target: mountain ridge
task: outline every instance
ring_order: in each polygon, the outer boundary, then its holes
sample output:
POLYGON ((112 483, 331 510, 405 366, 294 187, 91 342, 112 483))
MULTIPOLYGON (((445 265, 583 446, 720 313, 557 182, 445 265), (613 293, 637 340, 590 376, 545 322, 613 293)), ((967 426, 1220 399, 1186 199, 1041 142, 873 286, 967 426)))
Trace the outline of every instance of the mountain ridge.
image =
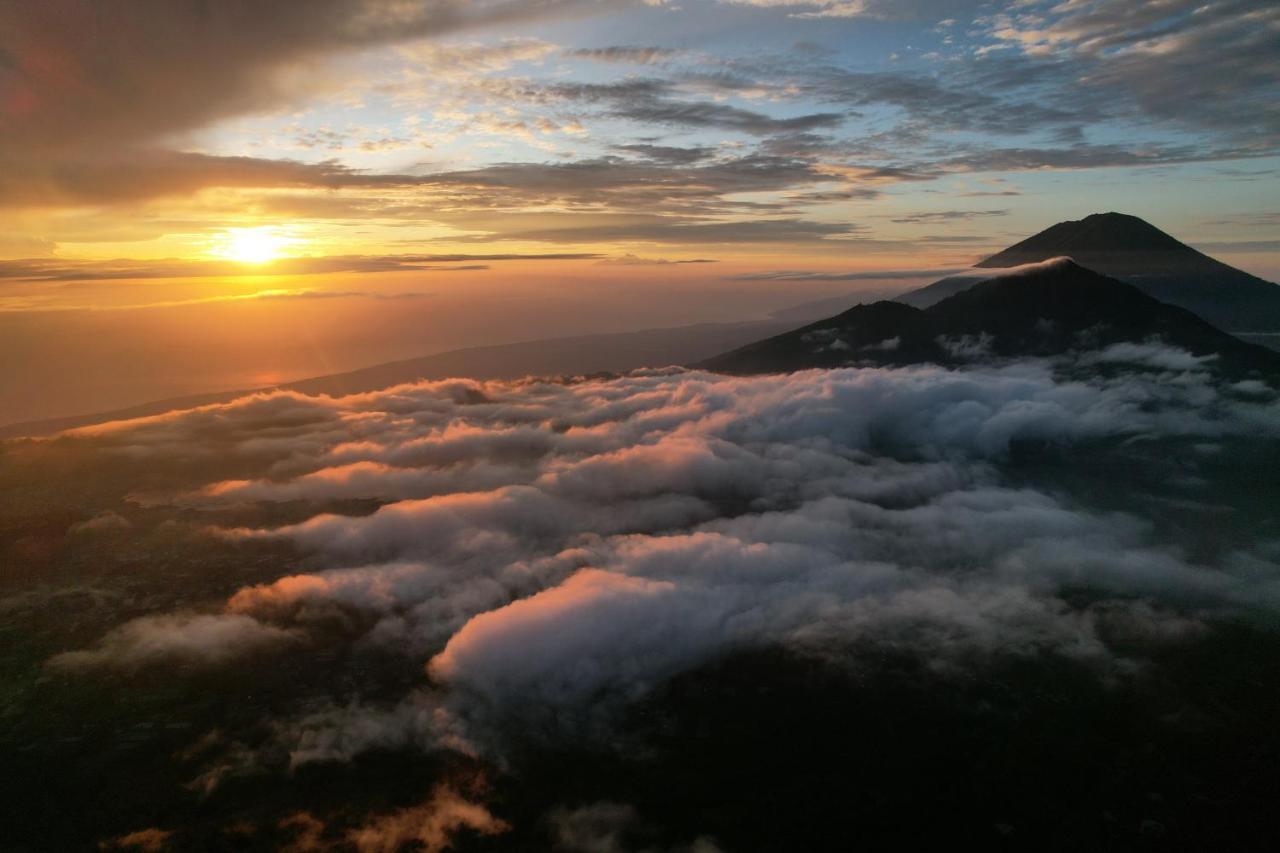
POLYGON ((1186 309, 1158 301, 1132 285, 1092 271, 1065 257, 978 283, 923 309, 896 301, 859 305, 825 320, 751 344, 699 363, 697 367, 729 373, 747 374, 862 364, 892 366, 932 363, 951 367, 980 360, 1044 357, 1102 349, 1117 343, 1149 344, 1156 341, 1188 351, 1191 356, 1213 363, 1213 369, 1234 377, 1255 375, 1280 376, 1280 354, 1235 338, 1186 309))
MULTIPOLYGON (((1094 213, 1081 220, 1062 221, 979 262, 974 269, 1000 269, 1040 262, 1056 256, 1068 256, 1084 267, 1131 284, 1158 300, 1183 307, 1228 331, 1280 331, 1280 285, 1261 279, 1204 254, 1139 217, 1116 212, 1094 213)), ((921 293, 934 285, 902 295, 920 301, 921 293)))

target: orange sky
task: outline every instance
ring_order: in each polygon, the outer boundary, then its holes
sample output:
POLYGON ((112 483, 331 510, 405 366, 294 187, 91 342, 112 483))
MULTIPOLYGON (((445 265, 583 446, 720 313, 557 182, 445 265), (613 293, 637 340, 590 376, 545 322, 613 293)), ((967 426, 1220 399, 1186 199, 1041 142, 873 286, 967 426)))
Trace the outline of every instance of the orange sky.
POLYGON ((278 0, 268 3, 175 0, 105 5, 89 0, 46 0, 0 7, 0 354, 17 368, 0 381, 0 422, 359 366, 466 345, 717 320, 742 320, 822 297, 902 289, 964 265, 1052 224, 1107 209, 1134 213, 1199 248, 1267 278, 1280 275, 1275 47, 1258 36, 1280 25, 1280 11, 1261 10, 1251 18, 1180 2, 1125 8, 1122 26, 1070 4, 951 2, 688 0, 679 4, 633 0, 278 0))

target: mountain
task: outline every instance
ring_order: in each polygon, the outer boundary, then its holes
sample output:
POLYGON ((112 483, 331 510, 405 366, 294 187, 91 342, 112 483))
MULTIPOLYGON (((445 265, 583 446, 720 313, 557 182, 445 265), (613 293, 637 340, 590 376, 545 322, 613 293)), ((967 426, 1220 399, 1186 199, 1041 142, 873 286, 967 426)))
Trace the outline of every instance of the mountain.
POLYGON ((1152 338, 1200 357, 1212 356, 1212 367, 1235 378, 1251 375, 1280 376, 1280 353, 1241 341, 1182 308, 1160 302, 1131 285, 1085 268, 1067 257, 1017 269, 974 284, 923 309, 892 300, 856 306, 841 314, 740 348, 700 363, 699 368, 742 374, 836 367, 852 364, 903 365, 922 363, 957 365, 985 359, 1053 356, 1073 351, 1100 350, 1117 343, 1147 344, 1152 338))
MULTIPOLYGON (((1188 309, 1221 328, 1232 331, 1251 332, 1280 331, 1280 286, 1266 281, 1211 258, 1185 244, 1138 217, 1114 212, 1089 215, 1084 220, 1061 222, 978 263, 978 270, 1009 268, 1065 256, 1090 269, 1130 283, 1156 299, 1188 309)), ((944 280, 901 296, 898 300, 923 308, 983 278, 977 269, 972 273, 944 280)))
POLYGON ((1016 275, 1032 271, 1039 265, 1052 264, 1068 258, 1053 257, 1036 263, 1030 263, 1005 269, 982 269, 974 268, 947 277, 933 283, 893 297, 892 301, 924 309, 970 288, 979 283, 1010 275, 1016 275))
MULTIPOLYGON (((795 326, 835 309, 834 300, 823 300, 780 311, 767 320, 732 323, 711 323, 619 333, 578 336, 454 350, 418 358, 386 363, 338 374, 305 379, 273 387, 309 394, 341 395, 371 391, 413 381, 461 377, 479 379, 510 379, 533 375, 550 376, 618 372, 644 367, 687 363, 795 326)), ((109 411, 0 425, 0 439, 49 435, 61 431, 105 422, 149 416, 175 410, 226 402, 267 388, 248 388, 172 398, 109 411)))

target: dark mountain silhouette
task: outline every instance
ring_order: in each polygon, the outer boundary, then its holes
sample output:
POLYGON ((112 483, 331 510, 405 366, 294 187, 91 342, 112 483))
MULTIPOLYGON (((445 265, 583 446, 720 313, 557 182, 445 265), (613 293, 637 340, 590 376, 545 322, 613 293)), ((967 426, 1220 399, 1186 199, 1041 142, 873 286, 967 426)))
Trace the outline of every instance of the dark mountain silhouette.
MULTIPOLYGON (((1009 268, 1066 255, 1085 267, 1132 284, 1158 300, 1186 308, 1223 329, 1234 331, 1280 331, 1280 287, 1216 260, 1184 244, 1138 217, 1112 212, 1091 215, 1082 220, 1061 222, 977 264, 982 269, 1009 268)), ((900 301, 923 308, 970 285, 979 279, 962 276, 941 281, 899 297, 900 301)))
POLYGON ((957 365, 985 359, 1034 357, 1100 349, 1121 342, 1143 343, 1156 339, 1199 356, 1213 356, 1212 367, 1230 376, 1263 375, 1280 377, 1280 354, 1235 338, 1184 309, 1158 301, 1133 286, 1082 267, 1070 259, 1064 258, 977 283, 923 310, 897 301, 860 305, 841 314, 704 361, 698 366, 727 373, 745 374, 836 367, 852 364, 903 365, 922 363, 957 365))
POLYGON ((966 290, 983 281, 987 281, 1002 273, 995 271, 976 270, 947 277, 925 286, 894 297, 893 301, 921 309, 927 308, 949 297, 966 290))

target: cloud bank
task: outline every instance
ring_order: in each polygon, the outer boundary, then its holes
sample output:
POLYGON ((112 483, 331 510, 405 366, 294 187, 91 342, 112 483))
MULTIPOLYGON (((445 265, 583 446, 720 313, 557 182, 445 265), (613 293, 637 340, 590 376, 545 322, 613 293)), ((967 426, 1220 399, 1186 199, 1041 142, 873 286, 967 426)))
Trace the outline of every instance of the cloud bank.
POLYGON ((269 649, 304 657, 331 649, 390 656, 418 674, 418 686, 397 703, 340 703, 276 723, 279 742, 295 763, 346 759, 368 748, 416 745, 499 752, 511 731, 550 737, 605 727, 610 714, 674 676, 740 650, 776 647, 838 660, 877 647, 915 655, 937 672, 959 671, 996 658, 1062 656, 1121 672, 1133 651, 1112 648, 1116 635, 1155 645, 1193 638, 1212 618, 1253 618, 1280 610, 1280 550, 1265 534, 1219 541, 1193 555, 1160 521, 1168 503, 1211 509, 1220 498, 1215 469, 1235 446, 1273 447, 1280 438, 1280 397, 1263 381, 1220 386, 1202 360, 1154 342, 1107 350, 1081 361, 969 368, 845 369, 739 379, 671 368, 592 382, 434 382, 335 399, 280 393, 79 432, 101 452, 164 466, 200 453, 255 474, 181 490, 164 498, 201 512, 269 513, 274 505, 313 506, 304 522, 214 528, 228 542, 273 543, 300 550, 314 570, 243 588, 209 612, 157 614, 120 625, 94 646, 52 659, 64 671, 139 669, 169 661, 216 667, 269 649), (1064 472, 1079 461, 1120 465, 1136 460, 1169 469, 1157 492, 1134 492, 1111 504, 1093 498, 1108 482, 1073 490, 1064 472), (354 516, 324 509, 348 500, 374 501, 375 511, 354 516), (1069 375, 1100 362, 1115 376, 1074 381, 1069 375))

